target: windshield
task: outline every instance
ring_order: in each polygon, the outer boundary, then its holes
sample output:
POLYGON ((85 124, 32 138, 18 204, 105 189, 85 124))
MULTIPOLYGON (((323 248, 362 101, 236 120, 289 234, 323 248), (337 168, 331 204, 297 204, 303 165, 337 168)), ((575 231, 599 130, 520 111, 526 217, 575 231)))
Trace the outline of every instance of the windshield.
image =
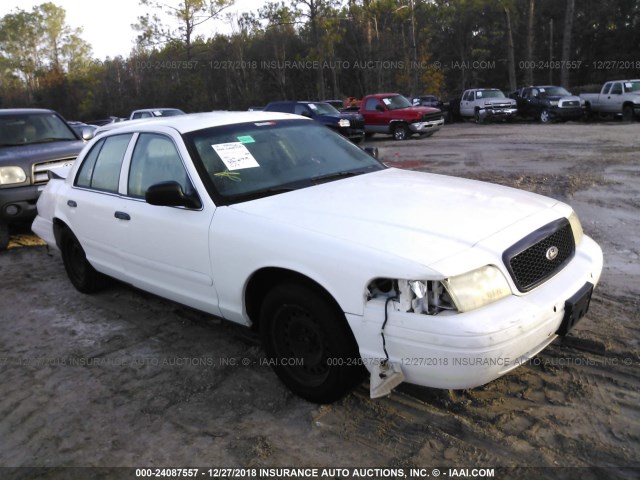
POLYGON ((159 117, 161 116, 164 117, 182 115, 186 114, 182 111, 178 109, 162 109, 160 110, 155 110, 153 113, 154 116, 159 117))
POLYGON ((324 115, 340 115, 339 111, 331 105, 327 103, 309 103, 308 106, 315 114, 324 115))
POLYGON ((502 91, 498 90, 479 90, 477 93, 477 97, 480 98, 505 98, 505 96, 502 91))
POLYGON ((635 81, 625 82, 624 85, 625 91, 626 93, 635 92, 640 92, 640 80, 633 80, 635 81))
POLYGON ((0 116, 0 145, 5 146, 11 146, 26 145, 59 141, 78 140, 71 129, 60 117, 53 113, 18 113, 0 116))
POLYGON ((552 96, 569 96, 572 94, 562 87, 545 87, 539 89, 541 97, 544 98, 552 96))
POLYGON ((389 110, 393 110, 398 109, 412 107, 412 103, 402 95, 394 95, 396 96, 383 97, 381 100, 389 110))
POLYGON ((383 165, 367 153, 347 140, 323 126, 304 120, 254 122, 211 128, 186 134, 184 138, 203 179, 215 201, 226 204, 244 201, 306 187, 350 176, 385 169, 383 165))

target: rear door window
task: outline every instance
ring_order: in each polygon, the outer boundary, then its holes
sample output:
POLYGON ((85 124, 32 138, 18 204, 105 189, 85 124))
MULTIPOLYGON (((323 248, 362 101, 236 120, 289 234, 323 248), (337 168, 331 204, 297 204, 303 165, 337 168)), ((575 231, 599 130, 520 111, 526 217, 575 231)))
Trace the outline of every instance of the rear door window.
POLYGON ((88 188, 113 193, 117 193, 118 189, 121 167, 127 148, 133 134, 124 134, 111 136, 95 144, 85 158, 76 177, 76 186, 88 188))

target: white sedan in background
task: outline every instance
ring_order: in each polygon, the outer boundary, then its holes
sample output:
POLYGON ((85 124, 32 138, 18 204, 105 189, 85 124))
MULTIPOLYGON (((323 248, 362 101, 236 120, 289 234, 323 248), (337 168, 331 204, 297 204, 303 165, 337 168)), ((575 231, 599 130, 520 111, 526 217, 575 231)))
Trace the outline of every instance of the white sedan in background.
POLYGON ((59 248, 71 283, 81 292, 90 293, 102 287, 106 277, 113 277, 158 295, 259 330, 267 357, 282 381, 298 395, 316 402, 332 402, 348 392, 370 370, 372 397, 386 394, 401 381, 438 388, 470 388, 489 382, 523 363, 571 328, 585 313, 602 269, 602 249, 584 233, 574 210, 559 201, 506 187, 452 177, 389 168, 347 140, 304 117, 268 112, 226 112, 187 115, 131 124, 104 133, 87 144, 65 179, 53 177, 40 197, 33 230, 50 245, 59 248))

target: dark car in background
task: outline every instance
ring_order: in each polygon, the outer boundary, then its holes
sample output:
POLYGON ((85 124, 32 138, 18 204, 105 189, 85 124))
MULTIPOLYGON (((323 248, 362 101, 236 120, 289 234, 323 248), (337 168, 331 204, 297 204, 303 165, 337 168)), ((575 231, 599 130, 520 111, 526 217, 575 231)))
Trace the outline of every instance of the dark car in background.
POLYGON ((444 102, 436 96, 432 95, 425 95, 421 96, 411 97, 412 104, 415 106, 424 106, 436 108, 440 109, 442 112, 444 109, 444 102))
MULTIPOLYGON (((9 239, 9 226, 33 221, 36 215, 36 201, 49 179, 48 172, 69 169, 85 144, 82 139, 59 114, 51 110, 41 109, 1 109, 0 114, 0 251, 7 247, 9 239)), ((86 129, 80 134, 86 139, 90 139, 93 133, 86 129)))
POLYGON ((580 97, 574 96, 563 87, 555 86, 531 86, 518 89, 509 96, 517 101, 518 115, 525 117, 531 117, 543 123, 547 123, 558 120, 575 120, 583 118, 585 114, 585 102, 580 97))
POLYGON ((357 112, 341 112, 326 102, 300 101, 276 101, 268 104, 263 110, 266 111, 289 113, 306 116, 346 137, 355 143, 361 142, 364 138, 364 119, 362 115, 357 112))

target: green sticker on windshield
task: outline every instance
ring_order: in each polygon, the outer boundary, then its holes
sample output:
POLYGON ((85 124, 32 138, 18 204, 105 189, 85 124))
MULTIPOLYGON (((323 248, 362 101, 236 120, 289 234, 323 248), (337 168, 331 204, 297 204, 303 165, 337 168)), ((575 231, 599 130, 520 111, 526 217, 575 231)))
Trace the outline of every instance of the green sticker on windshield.
POLYGON ((255 141, 253 137, 248 135, 244 136, 238 136, 237 139, 240 143, 245 144, 251 143, 255 143, 255 141))

